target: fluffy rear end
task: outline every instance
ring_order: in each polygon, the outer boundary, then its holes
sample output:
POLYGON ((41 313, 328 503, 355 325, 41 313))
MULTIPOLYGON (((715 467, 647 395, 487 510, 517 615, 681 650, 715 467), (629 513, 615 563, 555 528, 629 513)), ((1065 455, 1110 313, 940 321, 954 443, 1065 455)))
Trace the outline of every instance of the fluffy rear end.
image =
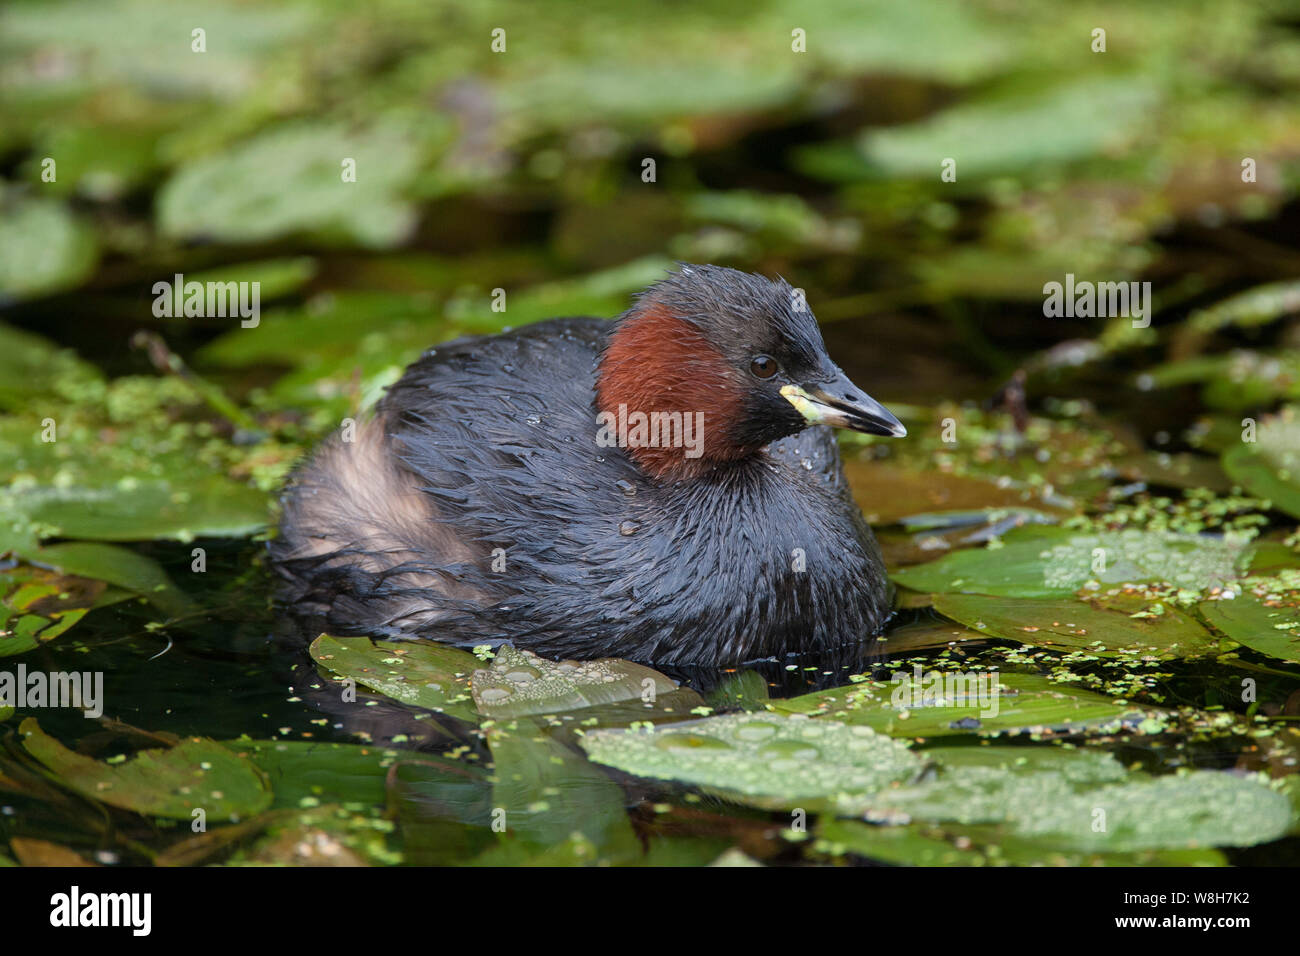
POLYGON ((282 497, 283 512, 279 537, 270 544, 275 569, 288 581, 283 597, 297 615, 319 620, 334 632, 403 636, 425 629, 450 613, 478 603, 482 596, 457 582, 456 566, 473 561, 475 552, 438 518, 430 498, 421 490, 417 479, 394 455, 383 416, 358 424, 353 441, 344 441, 341 431, 331 436, 295 474, 282 497))

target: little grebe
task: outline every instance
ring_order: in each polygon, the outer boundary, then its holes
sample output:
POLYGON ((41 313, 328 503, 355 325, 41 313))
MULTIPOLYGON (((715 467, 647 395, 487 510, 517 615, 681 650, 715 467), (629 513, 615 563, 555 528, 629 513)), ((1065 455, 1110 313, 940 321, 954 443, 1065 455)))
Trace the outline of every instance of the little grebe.
POLYGON ((714 266, 685 266, 648 289, 617 321, 561 317, 490 337, 463 338, 431 349, 411 366, 352 434, 336 431, 295 474, 283 496, 283 520, 271 552, 293 610, 336 632, 490 645, 506 641, 551 657, 620 657, 650 662, 719 665, 826 648, 875 635, 889 612, 889 589, 877 543, 849 493, 830 426, 901 437, 907 432, 889 411, 854 386, 828 356, 813 313, 789 284, 714 266))

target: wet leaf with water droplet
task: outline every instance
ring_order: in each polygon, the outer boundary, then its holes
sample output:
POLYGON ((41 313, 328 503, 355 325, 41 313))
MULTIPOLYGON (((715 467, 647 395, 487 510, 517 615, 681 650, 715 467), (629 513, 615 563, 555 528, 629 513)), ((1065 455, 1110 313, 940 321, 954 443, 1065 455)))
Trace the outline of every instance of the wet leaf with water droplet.
POLYGON ((678 691, 677 685, 665 676, 645 666, 613 658, 590 661, 551 661, 504 644, 497 652, 489 668, 474 670, 471 681, 472 690, 479 712, 486 716, 499 718, 548 713, 559 713, 628 701, 646 700, 646 720, 654 714, 653 701, 678 691))

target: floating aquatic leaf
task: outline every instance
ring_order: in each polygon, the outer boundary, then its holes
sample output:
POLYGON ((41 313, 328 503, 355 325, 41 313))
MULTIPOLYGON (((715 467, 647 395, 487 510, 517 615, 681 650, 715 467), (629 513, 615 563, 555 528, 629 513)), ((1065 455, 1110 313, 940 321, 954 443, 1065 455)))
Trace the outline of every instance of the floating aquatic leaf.
POLYGON ((62 197, 73 194, 95 201, 118 201, 131 189, 146 184, 159 165, 158 138, 162 127, 147 119, 134 118, 124 122, 63 123, 44 131, 24 170, 32 181, 42 181, 43 159, 57 157, 57 178, 51 182, 42 182, 42 191, 62 197))
POLYGON ((387 804, 400 832, 404 863, 416 866, 462 863, 479 855, 497 839, 492 829, 493 813, 499 806, 493 799, 492 777, 487 768, 477 764, 433 755, 404 754, 390 775, 387 804))
POLYGON ((23 557, 35 565, 17 566, 0 574, 0 657, 22 653, 57 637, 92 609, 105 607, 137 595, 145 598, 166 614, 175 618, 193 610, 193 603, 179 591, 156 561, 127 549, 98 543, 69 542, 43 547, 18 548, 23 557))
POLYGON ((44 530, 44 535, 105 541, 135 541, 155 539, 191 540, 196 537, 245 537, 266 527, 270 499, 266 493, 216 474, 190 480, 123 480, 113 484, 56 488, 38 487, 11 492, 9 497, 13 509, 44 530))
POLYGON ((707 703, 715 710, 729 710, 737 708, 749 711, 764 709, 770 695, 767 681, 759 671, 746 669, 725 675, 719 684, 708 692, 706 696, 707 703))
MULTIPOLYGON (((25 653, 59 636, 84 616, 88 609, 104 601, 120 600, 126 596, 120 592, 109 593, 103 583, 87 579, 67 577, 42 569, 21 567, 0 572, 0 658, 25 653)), ((0 713, 7 717, 12 709, 0 707, 0 713)))
POLYGON ((195 610, 195 605, 173 582, 156 561, 128 548, 94 542, 65 542, 46 546, 26 556, 31 560, 57 568, 68 574, 95 579, 139 595, 170 616, 180 616, 195 610))
POLYGON ((1075 593, 1090 583, 1105 584, 1159 583, 1193 591, 1225 586, 1238 577, 1245 557, 1245 543, 1204 535, 1132 529, 1087 533, 1061 528, 1026 528, 1009 533, 996 550, 978 549, 959 551, 929 563, 897 570, 892 576, 900 584, 919 591, 973 593, 1014 597, 1044 597, 1075 593))
POLYGON ((437 711, 465 721, 477 722, 478 716, 472 705, 469 678, 480 662, 467 652, 432 641, 372 641, 369 637, 344 638, 321 635, 311 644, 310 653, 316 662, 342 678, 352 678, 358 683, 402 703, 437 711))
POLYGON ((845 463, 846 477, 868 520, 873 524, 879 525, 915 519, 921 523, 917 527, 938 526, 944 521, 961 520, 976 511, 985 515, 1021 514, 1027 523, 1039 521, 1030 515, 1051 514, 1054 509, 1043 502, 1038 490, 1001 484, 979 477, 947 474, 875 463, 866 465, 850 460, 845 463))
POLYGON ((388 846, 388 836, 393 826, 389 821, 375 819, 371 814, 333 805, 295 811, 279 811, 263 816, 265 832, 253 845, 238 852, 228 861, 230 865, 355 867, 374 865, 394 865, 403 861, 401 855, 388 846))
POLYGON ((1287 406, 1278 415, 1259 421, 1254 441, 1241 441, 1229 446, 1222 458, 1224 470, 1252 494, 1270 500, 1275 507, 1295 517, 1300 517, 1300 406, 1287 406))
POLYGON ((548 847, 580 834, 599 848, 625 846, 636 843, 627 817, 623 791, 604 772, 562 744, 523 722, 516 728, 494 730, 489 737, 493 763, 493 809, 504 812, 505 836, 510 840, 518 840, 534 846, 548 847))
POLYGON ((1213 849, 1181 850, 1149 850, 1124 853, 1087 851, 1064 849, 1049 839, 1028 838, 1010 833, 1006 827, 912 824, 900 826, 873 825, 851 820, 827 818, 819 821, 817 829, 818 849, 835 855, 850 852, 868 859, 899 865, 948 866, 1227 866, 1227 860, 1221 852, 1213 849))
POLYGON ((43 337, 0 323, 0 408, 11 409, 27 408, 31 402, 66 391, 74 391, 85 383, 102 380, 102 374, 93 366, 79 358, 72 350, 61 348, 43 337))
POLYGON ((922 650, 927 650, 974 641, 988 641, 988 636, 941 619, 919 621, 892 629, 877 639, 875 645, 881 653, 892 657, 922 650))
POLYGON ((210 822, 234 821, 259 813, 271 804, 273 796, 265 776, 253 764, 215 741, 191 737, 172 747, 139 751, 120 764, 109 764, 77 754, 43 732, 34 718, 27 718, 19 727, 25 749, 48 769, 60 783, 87 798, 148 816, 191 820, 195 809, 202 809, 210 822))
POLYGON ((1135 137, 1156 97, 1154 89, 1139 78, 1084 79, 1064 86, 961 104, 917 123, 864 133, 860 144, 864 154, 884 172, 898 175, 938 177, 940 160, 947 156, 956 159, 959 176, 981 177, 1039 163, 1062 163, 1095 155, 1135 137))
POLYGON ((924 674, 900 671, 892 681, 866 681, 785 700, 772 701, 768 707, 780 713, 827 717, 856 725, 864 725, 896 737, 910 738, 958 735, 992 735, 1008 733, 1081 733, 1100 729, 1113 731, 1125 723, 1138 723, 1144 714, 1130 705, 1119 704, 1102 695, 1056 683, 1044 677, 1017 673, 932 671, 924 674))
POLYGON ((402 751, 357 744, 292 740, 260 740, 239 739, 221 742, 223 746, 251 762, 263 772, 274 792, 272 808, 298 808, 323 804, 359 804, 381 806, 384 802, 386 778, 392 765, 405 755, 402 751))
POLYGON ((1248 589, 1231 600, 1224 599, 1204 602, 1198 608, 1208 622, 1231 639, 1261 653, 1283 660, 1300 664, 1300 590, 1279 589, 1273 594, 1266 585, 1254 589, 1248 589))
POLYGON ((718 716, 652 730, 623 731, 599 730, 587 733, 580 742, 592 760, 641 776, 669 779, 757 799, 766 805, 797 806, 802 801, 825 799, 842 792, 869 792, 912 777, 922 766, 921 759, 904 745, 867 727, 775 713, 718 716))
POLYGON ((163 104, 185 96, 228 96, 250 90, 271 71, 285 42, 302 33, 311 21, 310 9, 300 6, 247 9, 241 4, 212 0, 189 10, 158 6, 145 0, 121 0, 113 3, 80 2, 60 3, 58 18, 43 17, 38 10, 19 6, 6 9, 2 25, 8 43, 22 50, 43 50, 61 60, 82 64, 75 72, 90 83, 87 93, 115 82, 131 82, 147 90, 164 91, 163 104), (210 38, 222 37, 224 42, 209 42, 208 51, 199 56, 191 50, 191 29, 201 20, 210 38))
POLYGON ((817 828, 817 850, 836 856, 849 852, 882 863, 919 866, 966 866, 986 862, 982 856, 969 848, 961 849, 933 828, 915 824, 894 826, 867 824, 847 819, 827 818, 819 821, 817 828))
POLYGON ((1300 398, 1300 356, 1289 352, 1270 353, 1241 349, 1224 354, 1206 355, 1183 359, 1157 366, 1140 374, 1136 382, 1143 389, 1173 387, 1189 384, 1203 384, 1203 398, 1207 405, 1218 409, 1242 410, 1268 405, 1279 399, 1300 398))
POLYGON ((1205 771, 1155 778, 1128 774, 1111 755, 1100 752, 1034 748, 1034 754, 1017 755, 1018 748, 946 748, 926 752, 939 766, 932 778, 858 798, 842 797, 841 810, 852 808, 871 817, 902 813, 905 817, 942 822, 1006 824, 1014 834, 1051 841, 1051 845, 1078 850, 1124 852, 1154 849, 1253 845, 1278 838, 1289 827, 1291 812, 1287 798, 1260 782, 1223 773, 1205 771))
POLYGON ((1222 300, 1210 307, 1196 310, 1188 317, 1188 328, 1200 332, 1211 332, 1230 325, 1247 328, 1265 324, 1285 315, 1300 311, 1300 283, 1295 280, 1285 280, 1255 287, 1222 300))
POLYGON ((1088 601, 1069 599, 1016 599, 979 595, 945 594, 935 596, 935 610, 979 632, 1002 639, 1056 649, 1075 649, 1099 656, 1154 656, 1162 659, 1197 656, 1214 652, 1219 644, 1195 619, 1167 604, 1158 605, 1159 613, 1152 611, 1153 604, 1137 596, 1119 595, 1088 601))
POLYGON ((496 718, 562 712, 638 699, 647 703, 678 690, 675 683, 652 669, 632 662, 610 658, 591 661, 549 661, 530 652, 505 645, 498 649, 489 668, 475 670, 470 681, 479 713, 496 718))
POLYGON ((1129 480, 1141 480, 1153 485, 1163 485, 1187 490, 1204 488, 1220 494, 1227 494, 1233 485, 1224 472, 1218 459, 1194 453, 1161 453, 1143 451, 1117 458, 1115 464, 1121 475, 1129 480))
POLYGON ((54 385, 63 401, 51 402, 38 416, 28 402, 23 413, 0 418, 0 458, 5 461, 11 477, 0 489, 0 548, 33 547, 38 540, 55 536, 110 541, 148 540, 154 538, 189 540, 197 536, 243 536, 264 528, 269 508, 269 494, 224 474, 234 456, 230 446, 214 444, 209 424, 175 421, 183 411, 197 414, 203 403, 180 378, 131 377, 105 383, 100 377, 71 374, 54 385))
POLYGON ((97 260, 96 242, 92 233, 60 202, 50 199, 19 199, 0 193, 0 298, 27 298, 77 286, 91 273, 97 260))
POLYGON ((297 233, 324 233, 376 248, 393 245, 407 237, 416 223, 415 211, 402 197, 403 190, 412 182, 423 160, 419 140, 428 134, 430 119, 421 124, 388 120, 362 128, 326 122, 306 123, 273 128, 223 153, 196 160, 182 168, 161 190, 158 201, 159 226, 166 235, 240 243, 257 242, 297 233), (345 160, 355 161, 355 181, 343 180, 345 160))
POLYGON ((89 861, 71 849, 49 841, 19 837, 15 837, 10 840, 10 845, 19 865, 30 867, 93 867, 98 865, 89 861))

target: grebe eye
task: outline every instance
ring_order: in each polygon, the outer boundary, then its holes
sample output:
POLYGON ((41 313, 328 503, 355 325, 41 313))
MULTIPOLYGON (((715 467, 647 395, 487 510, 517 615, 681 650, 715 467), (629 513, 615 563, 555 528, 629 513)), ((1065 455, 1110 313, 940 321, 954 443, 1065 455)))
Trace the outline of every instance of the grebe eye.
POLYGON ((768 379, 775 375, 779 367, 777 362, 769 356, 765 355, 759 355, 752 360, 751 367, 751 372, 757 377, 761 379, 768 379))

